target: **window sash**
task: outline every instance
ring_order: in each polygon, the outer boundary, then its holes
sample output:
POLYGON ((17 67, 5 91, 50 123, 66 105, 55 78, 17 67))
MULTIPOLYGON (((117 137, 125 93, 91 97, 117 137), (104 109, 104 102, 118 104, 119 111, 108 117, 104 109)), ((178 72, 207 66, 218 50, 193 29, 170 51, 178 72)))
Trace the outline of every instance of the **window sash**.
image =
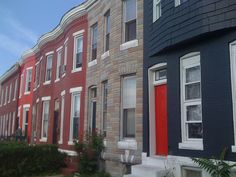
POLYGON ((105 36, 104 38, 105 42, 105 52, 109 50, 109 46, 110 36, 110 10, 106 12, 105 17, 105 34, 104 32, 105 36))
POLYGON ((60 77, 60 72, 61 64, 62 54, 62 50, 59 50, 57 53, 57 68, 56 75, 56 79, 59 79, 60 77))
POLYGON ((125 0, 124 3, 124 9, 125 15, 124 13, 125 18, 124 16, 125 22, 127 22, 132 21, 136 19, 137 13, 137 9, 136 0, 125 0))
POLYGON ((98 30, 97 23, 91 27, 92 38, 90 39, 92 39, 91 44, 91 60, 95 60, 97 57, 97 36, 98 30))
POLYGON ((76 51, 75 55, 74 68, 75 69, 81 67, 82 67, 83 50, 83 36, 78 36, 75 38, 76 44, 75 42, 76 48, 75 46, 76 51))
POLYGON ((51 79, 52 64, 52 55, 50 55, 48 56, 47 57, 46 72, 46 76, 45 81, 50 81, 51 79))
POLYGON ((107 106, 108 92, 108 81, 104 81, 103 84, 103 96, 102 94, 103 100, 102 98, 103 102, 103 131, 105 136, 106 136, 107 126, 107 108, 108 104, 107 106))
POLYGON ((136 19, 132 21, 130 21, 125 23, 125 42, 126 42, 136 39, 136 19))
POLYGON ((41 137, 43 138, 47 138, 48 134, 48 128, 49 112, 49 105, 50 101, 44 101, 43 103, 43 107, 42 122, 41 137))

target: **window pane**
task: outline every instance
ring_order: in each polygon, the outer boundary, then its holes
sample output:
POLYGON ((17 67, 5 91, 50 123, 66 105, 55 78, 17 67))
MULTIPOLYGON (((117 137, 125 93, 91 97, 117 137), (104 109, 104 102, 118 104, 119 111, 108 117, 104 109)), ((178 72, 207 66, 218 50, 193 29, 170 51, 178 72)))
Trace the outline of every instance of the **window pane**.
POLYGON ((155 79, 156 81, 164 79, 167 79, 167 70, 165 69, 161 70, 159 70, 155 72, 155 79))
POLYGON ((202 138, 203 129, 202 128, 202 123, 191 123, 187 124, 188 126, 188 137, 191 138, 198 138, 198 139, 202 138))
POLYGON ((201 80, 200 70, 200 66, 195 66, 197 67, 194 67, 186 69, 186 83, 193 82, 197 82, 201 80))
POLYGON ((123 118, 124 124, 123 122, 124 126, 123 124, 124 137, 135 137, 135 109, 124 109, 124 120, 123 118))
POLYGON ((186 85, 185 88, 185 99, 188 100, 201 98, 200 83, 193 83, 195 84, 186 85))
POLYGON ((79 128, 78 130, 79 126, 79 118, 78 117, 74 117, 73 124, 73 139, 78 139, 78 132, 79 128))
POLYGON ((125 3, 125 20, 126 22, 136 19, 136 0, 126 0, 125 3))
POLYGON ((75 95, 74 98, 74 117, 80 117, 80 95, 75 95))
POLYGON ((123 84, 123 108, 135 108, 136 106, 136 78, 134 77, 126 77, 125 79, 124 77, 123 84))
POLYGON ((187 121, 201 121, 202 119, 202 113, 201 106, 199 105, 194 105, 190 106, 187 106, 187 121))
POLYGON ((82 53, 77 53, 76 56, 76 66, 74 67, 78 68, 82 66, 82 53))
POLYGON ((125 29, 126 27, 125 36, 125 40, 126 42, 129 41, 136 39, 136 20, 126 23, 125 29))

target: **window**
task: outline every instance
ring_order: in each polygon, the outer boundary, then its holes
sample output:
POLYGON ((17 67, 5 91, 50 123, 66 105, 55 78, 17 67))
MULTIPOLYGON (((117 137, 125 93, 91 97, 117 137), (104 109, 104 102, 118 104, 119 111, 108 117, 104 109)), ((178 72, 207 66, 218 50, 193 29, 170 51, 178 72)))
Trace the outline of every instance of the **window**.
POLYGON ((29 114, 29 107, 25 107, 24 110, 23 114, 23 118, 22 131, 24 136, 27 137, 28 133, 28 128, 29 114))
POLYGON ((163 69, 155 71, 155 81, 159 81, 162 80, 167 79, 167 69, 163 69))
POLYGON ((127 42, 136 39, 136 15, 137 17, 136 10, 136 0, 124 0, 124 20, 125 42, 127 42))
POLYGON ((47 139, 48 135, 48 129, 49 113, 49 106, 50 102, 48 99, 47 101, 43 101, 43 108, 42 121, 41 136, 42 140, 43 138, 46 139, 47 139))
POLYGON ((91 132, 96 130, 96 117, 97 103, 96 105, 97 101, 97 88, 95 87, 93 87, 89 89, 89 126, 88 124, 89 128, 90 133, 91 132))
POLYGON ((95 24, 91 27, 91 60, 95 60, 97 57, 97 43, 98 31, 98 27, 97 23, 95 24))
POLYGON ((75 36, 75 48, 73 68, 75 70, 82 66, 83 52, 83 36, 75 36))
POLYGON ((12 115, 11 111, 8 115, 8 136, 12 135, 11 134, 11 130, 12 120, 12 115))
POLYGON ((32 68, 29 68, 27 69, 26 78, 25 93, 26 93, 30 92, 31 88, 32 74, 32 68))
POLYGON ((24 75, 22 73, 20 83, 20 90, 19 97, 20 99, 22 95, 23 87, 24 75))
POLYGON ((2 88, 1 92, 1 96, 0 105, 4 104, 3 103, 4 97, 4 89, 2 88))
POLYGON ((181 69, 180 67, 181 73, 181 106, 182 112, 181 110, 182 124, 182 141, 187 143, 188 142, 197 143, 197 142, 202 144, 203 133, 202 116, 201 93, 201 78, 200 57, 200 53, 193 53, 185 56, 181 58, 181 69))
POLYGON ((15 112, 13 112, 12 117, 12 134, 16 133, 15 132, 16 127, 15 124, 15 112))
POLYGON ((103 106, 103 131, 105 136, 106 136, 107 126, 107 107, 108 91, 108 81, 104 81, 102 84, 103 88, 102 96, 103 100, 102 98, 103 102, 102 104, 103 106))
POLYGON ((154 22, 160 18, 161 16, 161 0, 153 0, 153 22, 154 22))
POLYGON ((64 65, 61 66, 61 70, 62 78, 64 76, 66 72, 67 58, 68 45, 66 41, 65 43, 64 46, 65 44, 64 51, 64 65))
POLYGON ((50 82, 51 81, 52 73, 52 63, 53 55, 48 55, 47 57, 46 72, 45 82, 50 82))
POLYGON ((79 129, 80 110, 80 93, 78 92, 74 92, 73 94, 72 92, 72 97, 71 112, 70 129, 70 137, 69 141, 72 142, 74 141, 72 140, 76 140, 78 139, 79 129))
POLYGON ((10 103, 12 95, 12 84, 11 82, 9 90, 8 103, 10 103))
POLYGON ((202 173, 201 169, 192 167, 182 167, 182 176, 185 177, 202 177, 202 173))
POLYGON ((8 95, 8 86, 6 86, 5 97, 5 103, 4 103, 6 106, 8 95))
POLYGON ((62 54, 62 50, 59 50, 57 53, 57 65, 56 76, 56 80, 59 80, 61 73, 60 69, 61 67, 61 62, 62 54))
POLYGON ((35 67, 35 81, 34 86, 35 90, 39 85, 40 75, 40 61, 35 67))
POLYGON ((126 76, 128 77, 124 77, 122 81, 122 106, 123 124, 123 137, 126 138, 134 138, 135 136, 135 117, 136 99, 136 77, 134 76, 126 76))
POLYGON ((59 144, 62 144, 63 142, 63 135, 64 121, 64 114, 65 100, 65 93, 60 94, 62 95, 61 100, 61 114, 60 129, 60 137, 59 144))
POLYGON ((175 0, 175 6, 178 6, 185 2, 189 1, 187 0, 175 0))
POLYGON ((109 51, 109 48, 110 44, 109 46, 110 36, 110 9, 109 12, 108 10, 104 16, 105 18, 105 31, 104 29, 105 33, 104 31, 105 36, 104 37, 105 45, 104 49, 105 47, 105 52, 109 51))
POLYGON ((14 89, 14 96, 13 100, 17 99, 16 98, 18 87, 18 79, 15 80, 14 89))

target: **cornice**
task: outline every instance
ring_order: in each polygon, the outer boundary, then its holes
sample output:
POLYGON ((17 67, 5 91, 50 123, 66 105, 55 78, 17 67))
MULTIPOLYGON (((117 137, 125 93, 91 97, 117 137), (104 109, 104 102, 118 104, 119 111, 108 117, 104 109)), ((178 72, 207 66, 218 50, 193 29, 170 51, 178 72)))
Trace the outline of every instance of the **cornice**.
POLYGON ((18 62, 15 64, 1 76, 0 77, 0 83, 4 82, 7 78, 8 78, 19 69, 19 63, 18 62))
POLYGON ((85 2, 73 8, 63 15, 63 16, 60 21, 60 22, 52 31, 45 34, 41 36, 38 40, 36 44, 33 48, 26 51, 22 54, 21 58, 19 63, 22 64, 23 60, 35 54, 39 51, 40 47, 49 42, 55 39, 61 34, 62 34, 65 28, 74 20, 86 14, 88 10, 94 3, 98 1, 99 0, 86 0, 85 2))

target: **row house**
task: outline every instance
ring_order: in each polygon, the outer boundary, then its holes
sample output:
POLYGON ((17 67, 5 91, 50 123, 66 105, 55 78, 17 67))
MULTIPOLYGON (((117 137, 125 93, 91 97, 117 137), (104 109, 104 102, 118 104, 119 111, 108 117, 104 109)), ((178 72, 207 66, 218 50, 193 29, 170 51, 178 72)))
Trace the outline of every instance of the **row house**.
POLYGON ((2 139, 6 139, 12 136, 15 132, 19 125, 19 117, 17 116, 18 110, 18 95, 20 76, 20 68, 19 63, 17 63, 14 65, 0 77, 0 138, 2 139))
MULTIPOLYGON (((104 142, 105 148, 102 156, 106 170, 116 177, 121 177, 123 172, 124 164, 141 163, 142 144, 143 96, 143 0, 125 0, 121 1, 109 0, 88 0, 67 12, 54 30, 40 37, 36 45, 22 55, 18 72, 18 86, 15 106, 14 116, 19 118, 18 123, 13 127, 20 127, 23 135, 30 144, 55 144, 59 146, 59 150, 68 154, 71 158, 71 166, 76 158, 77 154, 74 149, 74 141, 81 140, 86 132, 97 131, 102 133, 105 138, 104 142)), ((6 82, 2 79, 3 100, 5 104, 6 91, 14 89, 9 85, 10 79, 6 82)), ((3 121, 3 128, 10 124, 9 112, 0 112, 0 117, 3 121)))
POLYGON ((219 157, 223 149, 228 148, 226 160, 231 161, 236 161, 236 111, 235 106, 236 82, 235 78, 236 58, 236 1, 220 0, 145 0, 144 5, 144 64, 143 139, 143 155, 142 164, 133 167, 132 174, 138 177, 144 176, 153 177, 171 175, 177 177, 208 177, 209 175, 194 164, 190 157, 204 157, 208 158, 219 157))

